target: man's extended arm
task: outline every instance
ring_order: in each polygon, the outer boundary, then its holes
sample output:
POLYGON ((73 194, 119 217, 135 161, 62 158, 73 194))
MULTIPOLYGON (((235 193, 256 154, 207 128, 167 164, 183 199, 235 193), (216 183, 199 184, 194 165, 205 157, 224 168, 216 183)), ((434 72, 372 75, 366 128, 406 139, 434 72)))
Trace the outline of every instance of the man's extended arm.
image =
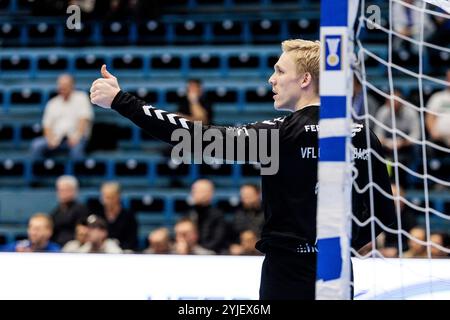
MULTIPOLYGON (((178 144, 180 136, 185 132, 194 140, 208 141, 222 147, 223 153, 214 155, 215 158, 253 162, 260 161, 260 150, 263 145, 267 148, 272 147, 271 152, 278 152, 278 131, 272 129, 278 129, 284 118, 278 118, 273 120, 254 123, 239 127, 228 127, 203 125, 199 122, 192 122, 175 113, 170 113, 152 106, 128 93, 121 91, 116 78, 111 75, 102 67, 103 79, 96 79, 91 88, 91 102, 105 108, 111 108, 130 120, 156 138, 173 145, 178 144), (234 143, 242 138, 244 148, 239 151, 239 143, 234 143), (226 146, 233 146, 232 154, 230 150, 226 146), (175 132, 178 139, 173 139, 175 132), (236 151, 234 145, 238 146, 236 151)), ((202 144, 202 153, 210 143, 202 144)))

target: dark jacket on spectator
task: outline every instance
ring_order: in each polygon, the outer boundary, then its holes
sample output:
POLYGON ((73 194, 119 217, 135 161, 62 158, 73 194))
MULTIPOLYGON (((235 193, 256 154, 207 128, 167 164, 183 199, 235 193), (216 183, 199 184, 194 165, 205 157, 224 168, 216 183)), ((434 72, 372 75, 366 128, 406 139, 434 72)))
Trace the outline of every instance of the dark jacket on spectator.
POLYGON ((218 253, 226 247, 227 226, 222 213, 219 209, 208 206, 194 206, 189 213, 189 217, 197 224, 199 235, 199 244, 206 249, 213 250, 218 253))
POLYGON ((264 214, 261 208, 239 208, 235 213, 233 219, 232 225, 233 237, 233 241, 237 243, 241 240, 239 240, 240 233, 246 230, 250 230, 255 231, 259 238, 260 237, 263 224, 264 224, 264 214))
POLYGON ((123 208, 115 220, 111 222, 106 219, 103 208, 98 214, 107 220, 108 226, 108 230, 109 238, 118 239, 120 247, 124 250, 137 250, 138 240, 137 241, 138 233, 138 227, 136 219, 134 213, 123 208))
POLYGON ((78 221, 84 219, 88 216, 89 212, 86 206, 80 203, 74 201, 64 205, 59 205, 51 212, 51 216, 54 224, 54 230, 52 240, 62 246, 69 241, 74 239, 75 227, 78 221))

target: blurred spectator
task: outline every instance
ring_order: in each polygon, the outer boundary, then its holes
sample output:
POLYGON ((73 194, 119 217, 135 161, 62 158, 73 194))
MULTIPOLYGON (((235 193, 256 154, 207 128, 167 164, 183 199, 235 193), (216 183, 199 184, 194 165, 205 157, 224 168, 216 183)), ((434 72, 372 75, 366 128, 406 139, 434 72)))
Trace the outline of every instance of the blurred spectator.
MULTIPOLYGON (((404 201, 400 199, 396 199, 396 208, 399 207, 400 211, 401 229, 408 232, 413 228, 417 226, 417 220, 415 214, 416 214, 409 206, 405 205, 404 201)), ((398 251, 400 246, 399 241, 398 235, 393 233, 385 232, 384 246, 379 250, 381 254, 385 257, 389 258, 398 257, 399 252, 398 251)), ((400 185, 398 189, 395 184, 391 184, 393 196, 405 198, 405 193, 404 189, 400 185)), ((409 250, 408 243, 408 237, 402 234, 402 252, 409 250)), ((398 229, 396 220, 395 225, 391 226, 391 228, 399 230, 398 229)))
MULTIPOLYGON (((399 2, 393 2, 392 5, 393 27, 394 31, 402 35, 417 41, 421 41, 421 30, 423 25, 423 38, 425 42, 434 31, 435 27, 428 14, 422 14, 422 1, 412 0, 403 0, 406 4, 406 5, 399 2), (411 5, 413 7, 408 7, 407 5, 411 5), (423 23, 421 22, 423 17, 423 23)), ((417 45, 411 45, 411 43, 397 36, 393 36, 393 51, 397 51, 403 48, 413 53, 417 53, 418 47, 417 45)))
MULTIPOLYGON (((432 244, 435 244, 440 246, 446 248, 445 243, 445 235, 442 233, 432 233, 430 236, 430 240, 432 244)), ((431 245, 431 257, 434 258, 446 258, 448 257, 448 253, 442 250, 431 245)))
POLYGON ((33 140, 31 146, 31 153, 32 159, 40 159, 57 151, 69 150, 71 159, 75 160, 84 159, 85 148, 90 135, 92 122, 94 117, 92 107, 86 93, 81 91, 74 91, 74 80, 72 76, 67 74, 59 76, 57 83, 58 87, 58 95, 50 100, 46 105, 43 118, 43 126, 44 136, 33 140))
POLYGON ((0 251, 11 252, 59 252, 61 248, 59 245, 50 241, 51 235, 52 237, 53 225, 52 220, 45 214, 41 213, 37 213, 32 216, 29 220, 27 232, 28 238, 25 240, 18 241, 14 243, 8 244, 2 247, 0 251))
MULTIPOLYGON (((408 239, 408 244, 409 250, 407 251, 403 254, 403 258, 422 258, 427 257, 427 246, 417 242, 416 240, 408 239)), ((425 242, 426 242, 426 230, 420 227, 415 227, 409 231, 410 235, 414 238, 420 241, 425 242)))
MULTIPOLYGON (((434 32, 427 41, 431 43, 439 46, 448 47, 450 44, 450 36, 449 38, 450 30, 450 19, 441 16, 435 15, 430 16, 434 22, 436 27, 434 32)), ((442 14, 449 14, 444 10, 437 7, 433 7, 432 10, 442 14)), ((431 51, 437 54, 440 50, 431 51)), ((432 55, 429 57, 432 58, 432 55)))
POLYGON ((182 116, 189 120, 194 121, 200 121, 204 124, 211 124, 213 115, 212 112, 212 106, 203 93, 202 82, 198 79, 190 79, 187 81, 186 92, 186 96, 181 99, 178 105, 178 113, 182 116))
POLYGON ((450 148, 450 67, 446 73, 447 88, 432 95, 427 104, 427 110, 430 111, 426 113, 426 126, 432 141, 437 144, 445 147, 450 148))
POLYGON ((216 252, 207 249, 199 245, 198 241, 199 237, 198 230, 194 222, 188 218, 182 218, 176 223, 175 228, 175 242, 173 252, 174 254, 187 255, 212 255, 216 252))
POLYGON ((74 239, 75 227, 77 222, 88 216, 88 209, 81 203, 77 202, 78 190, 78 181, 74 176, 62 176, 57 179, 56 184, 58 202, 58 206, 52 211, 51 215, 54 225, 54 229, 53 240, 62 246, 69 241, 74 239))
MULTIPOLYGON (((420 140, 420 128, 419 117, 416 111, 411 107, 405 105, 397 99, 402 97, 400 90, 394 90, 393 109, 392 110, 390 98, 386 99, 386 103, 379 109, 376 115, 376 119, 390 129, 393 129, 392 111, 395 117, 395 129, 410 137, 411 139, 420 140)), ((374 130, 385 150, 387 158, 394 159, 394 148, 397 147, 398 161, 407 166, 408 166, 413 158, 414 146, 413 142, 405 138, 397 132, 396 135, 396 145, 392 133, 377 125, 374 130)))
POLYGON ((79 248, 78 253, 106 253, 117 254, 123 252, 116 240, 108 238, 108 234, 107 225, 106 221, 102 218, 95 215, 90 215, 87 219, 88 232, 87 235, 87 241, 84 245, 79 248))
MULTIPOLYGON (((366 121, 360 118, 366 114, 364 99, 364 92, 361 83, 355 74, 353 80, 353 93, 352 106, 354 110, 355 114, 358 118, 357 121, 366 121)), ((368 114, 375 118, 375 116, 379 106, 377 101, 368 91, 366 94, 367 100, 368 114)), ((370 127, 372 130, 374 126, 373 121, 369 121, 370 127)))
POLYGON ((191 197, 193 206, 189 212, 188 216, 197 226, 199 234, 199 244, 209 250, 213 250, 217 253, 226 248, 227 225, 226 225, 223 214, 220 210, 211 206, 212 200, 214 196, 214 185, 210 180, 204 179, 200 179, 193 184, 191 190, 191 197))
POLYGON ((242 232, 246 230, 254 230, 258 238, 261 232, 264 221, 264 214, 261 207, 261 196, 259 187, 257 185, 249 184, 245 184, 240 188, 241 208, 236 211, 233 218, 232 227, 233 237, 233 241, 239 241, 239 238, 242 232))
POLYGON ((117 239, 122 249, 127 250, 137 250, 137 238, 138 228, 134 213, 131 212, 122 207, 121 200, 121 189, 119 183, 115 182, 107 182, 102 185, 101 189, 102 207, 98 213, 98 215, 106 219, 108 226, 109 237, 112 238, 117 239))
POLYGON ((63 252, 68 253, 75 253, 79 252, 79 250, 87 241, 88 232, 87 219, 82 219, 76 224, 75 235, 75 239, 70 241, 66 243, 62 249, 63 252))
POLYGON ((255 247, 256 243, 259 239, 255 231, 253 230, 246 230, 240 233, 240 243, 238 244, 232 244, 230 247, 230 254, 233 255, 261 255, 261 254, 255 247))
POLYGON ((158 228, 150 233, 148 237, 149 247, 142 253, 151 254, 167 254, 171 253, 171 249, 170 236, 169 230, 166 228, 158 228))

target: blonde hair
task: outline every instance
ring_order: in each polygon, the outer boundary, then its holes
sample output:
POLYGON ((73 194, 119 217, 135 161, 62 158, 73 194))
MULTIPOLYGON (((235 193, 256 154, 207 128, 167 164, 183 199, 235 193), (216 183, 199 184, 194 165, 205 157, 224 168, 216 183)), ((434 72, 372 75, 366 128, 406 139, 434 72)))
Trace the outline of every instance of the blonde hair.
POLYGON ((317 92, 319 88, 320 57, 321 46, 320 41, 311 41, 299 39, 294 39, 283 41, 281 45, 283 52, 288 53, 293 53, 294 60, 297 67, 297 72, 299 75, 307 72, 310 73, 317 92))

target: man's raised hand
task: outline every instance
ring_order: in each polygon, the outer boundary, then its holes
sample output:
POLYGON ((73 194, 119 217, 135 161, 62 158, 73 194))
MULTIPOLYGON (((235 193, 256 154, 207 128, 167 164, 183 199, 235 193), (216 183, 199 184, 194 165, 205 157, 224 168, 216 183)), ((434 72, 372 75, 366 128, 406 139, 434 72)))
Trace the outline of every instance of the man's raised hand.
POLYGON ((117 78, 107 71, 106 65, 102 65, 101 72, 102 77, 94 81, 90 89, 90 98, 92 103, 104 108, 110 108, 114 98, 121 89, 120 89, 117 78))

